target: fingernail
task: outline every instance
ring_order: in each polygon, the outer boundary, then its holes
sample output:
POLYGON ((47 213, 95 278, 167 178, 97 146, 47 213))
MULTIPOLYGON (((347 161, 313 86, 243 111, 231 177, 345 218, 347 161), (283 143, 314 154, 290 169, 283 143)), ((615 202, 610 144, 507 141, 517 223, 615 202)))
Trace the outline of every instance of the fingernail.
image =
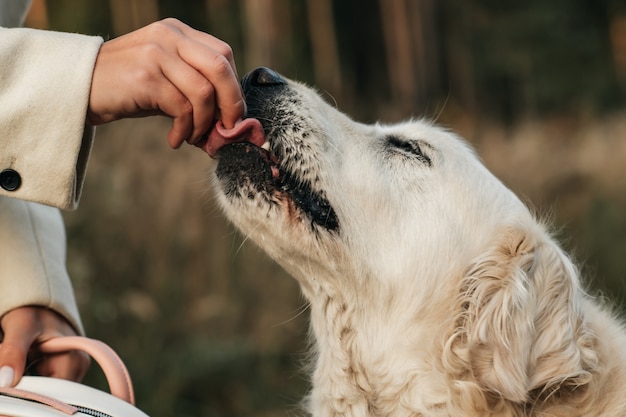
POLYGON ((0 387, 9 387, 12 385, 14 377, 14 369, 8 366, 4 366, 0 368, 0 387))

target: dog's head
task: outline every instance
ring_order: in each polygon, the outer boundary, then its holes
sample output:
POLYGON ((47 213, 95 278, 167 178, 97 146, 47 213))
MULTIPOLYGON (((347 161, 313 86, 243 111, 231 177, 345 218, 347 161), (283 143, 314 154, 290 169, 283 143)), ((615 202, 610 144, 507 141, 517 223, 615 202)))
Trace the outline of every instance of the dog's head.
POLYGON ((592 341, 576 302, 577 284, 575 269, 520 200, 488 171, 465 143, 450 133, 422 120, 393 125, 367 125, 355 122, 324 101, 314 90, 261 67, 247 75, 242 82, 248 107, 248 116, 261 121, 267 142, 263 147, 246 142, 229 144, 218 150, 216 175, 219 199, 231 221, 299 280, 308 298, 315 299, 317 292, 332 291, 370 303, 366 308, 375 309, 375 299, 393 316, 380 319, 403 323, 397 329, 406 329, 414 325, 449 330, 445 335, 436 335, 435 329, 426 333, 434 339, 414 342, 430 345, 443 343, 443 368, 458 380, 468 380, 470 388, 495 393, 508 401, 523 402, 535 391, 571 382, 571 386, 584 383, 587 365, 594 360, 586 349, 592 341))
POLYGON ((414 271, 416 276, 441 275, 440 267, 446 268, 460 258, 485 245, 502 224, 529 215, 523 205, 482 166, 468 146, 451 134, 420 120, 391 126, 358 124, 327 103, 309 88, 261 67, 247 75, 242 82, 248 106, 248 116, 260 120, 266 135, 266 149, 249 143, 230 144, 219 149, 216 173, 220 199, 228 216, 242 231, 283 264, 295 261, 293 265, 285 265, 297 278, 308 279, 312 265, 322 269, 319 273, 329 276, 355 276, 349 268, 358 268, 360 277, 384 280, 405 279, 406 271, 414 271))

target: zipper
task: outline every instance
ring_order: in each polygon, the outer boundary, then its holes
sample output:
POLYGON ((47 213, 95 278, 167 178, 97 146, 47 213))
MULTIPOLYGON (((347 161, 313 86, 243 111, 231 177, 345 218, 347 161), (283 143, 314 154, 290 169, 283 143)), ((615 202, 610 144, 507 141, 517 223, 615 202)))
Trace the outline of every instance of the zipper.
POLYGON ((78 405, 72 404, 70 404, 78 410, 78 412, 92 417, 112 417, 112 416, 106 413, 90 408, 78 405))

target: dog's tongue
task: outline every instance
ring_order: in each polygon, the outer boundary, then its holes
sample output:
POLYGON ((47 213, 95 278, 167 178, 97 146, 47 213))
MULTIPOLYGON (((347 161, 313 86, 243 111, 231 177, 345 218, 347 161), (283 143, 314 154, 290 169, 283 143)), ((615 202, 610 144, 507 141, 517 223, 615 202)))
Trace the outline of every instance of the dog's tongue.
POLYGON ((260 147, 265 143, 265 137, 261 123, 256 119, 248 118, 240 121, 231 129, 227 129, 223 124, 221 120, 218 120, 208 135, 208 138, 205 143, 198 145, 213 158, 222 147, 228 144, 240 142, 249 142, 260 147))

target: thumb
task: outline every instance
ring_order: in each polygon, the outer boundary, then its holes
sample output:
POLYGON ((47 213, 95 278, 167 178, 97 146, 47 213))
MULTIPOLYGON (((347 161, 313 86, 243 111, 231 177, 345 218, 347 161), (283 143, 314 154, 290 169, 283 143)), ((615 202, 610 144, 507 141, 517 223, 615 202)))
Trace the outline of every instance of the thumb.
POLYGON ((15 385, 20 380, 24 373, 29 345, 18 340, 8 339, 5 333, 5 338, 0 347, 0 387, 7 387, 15 385))

